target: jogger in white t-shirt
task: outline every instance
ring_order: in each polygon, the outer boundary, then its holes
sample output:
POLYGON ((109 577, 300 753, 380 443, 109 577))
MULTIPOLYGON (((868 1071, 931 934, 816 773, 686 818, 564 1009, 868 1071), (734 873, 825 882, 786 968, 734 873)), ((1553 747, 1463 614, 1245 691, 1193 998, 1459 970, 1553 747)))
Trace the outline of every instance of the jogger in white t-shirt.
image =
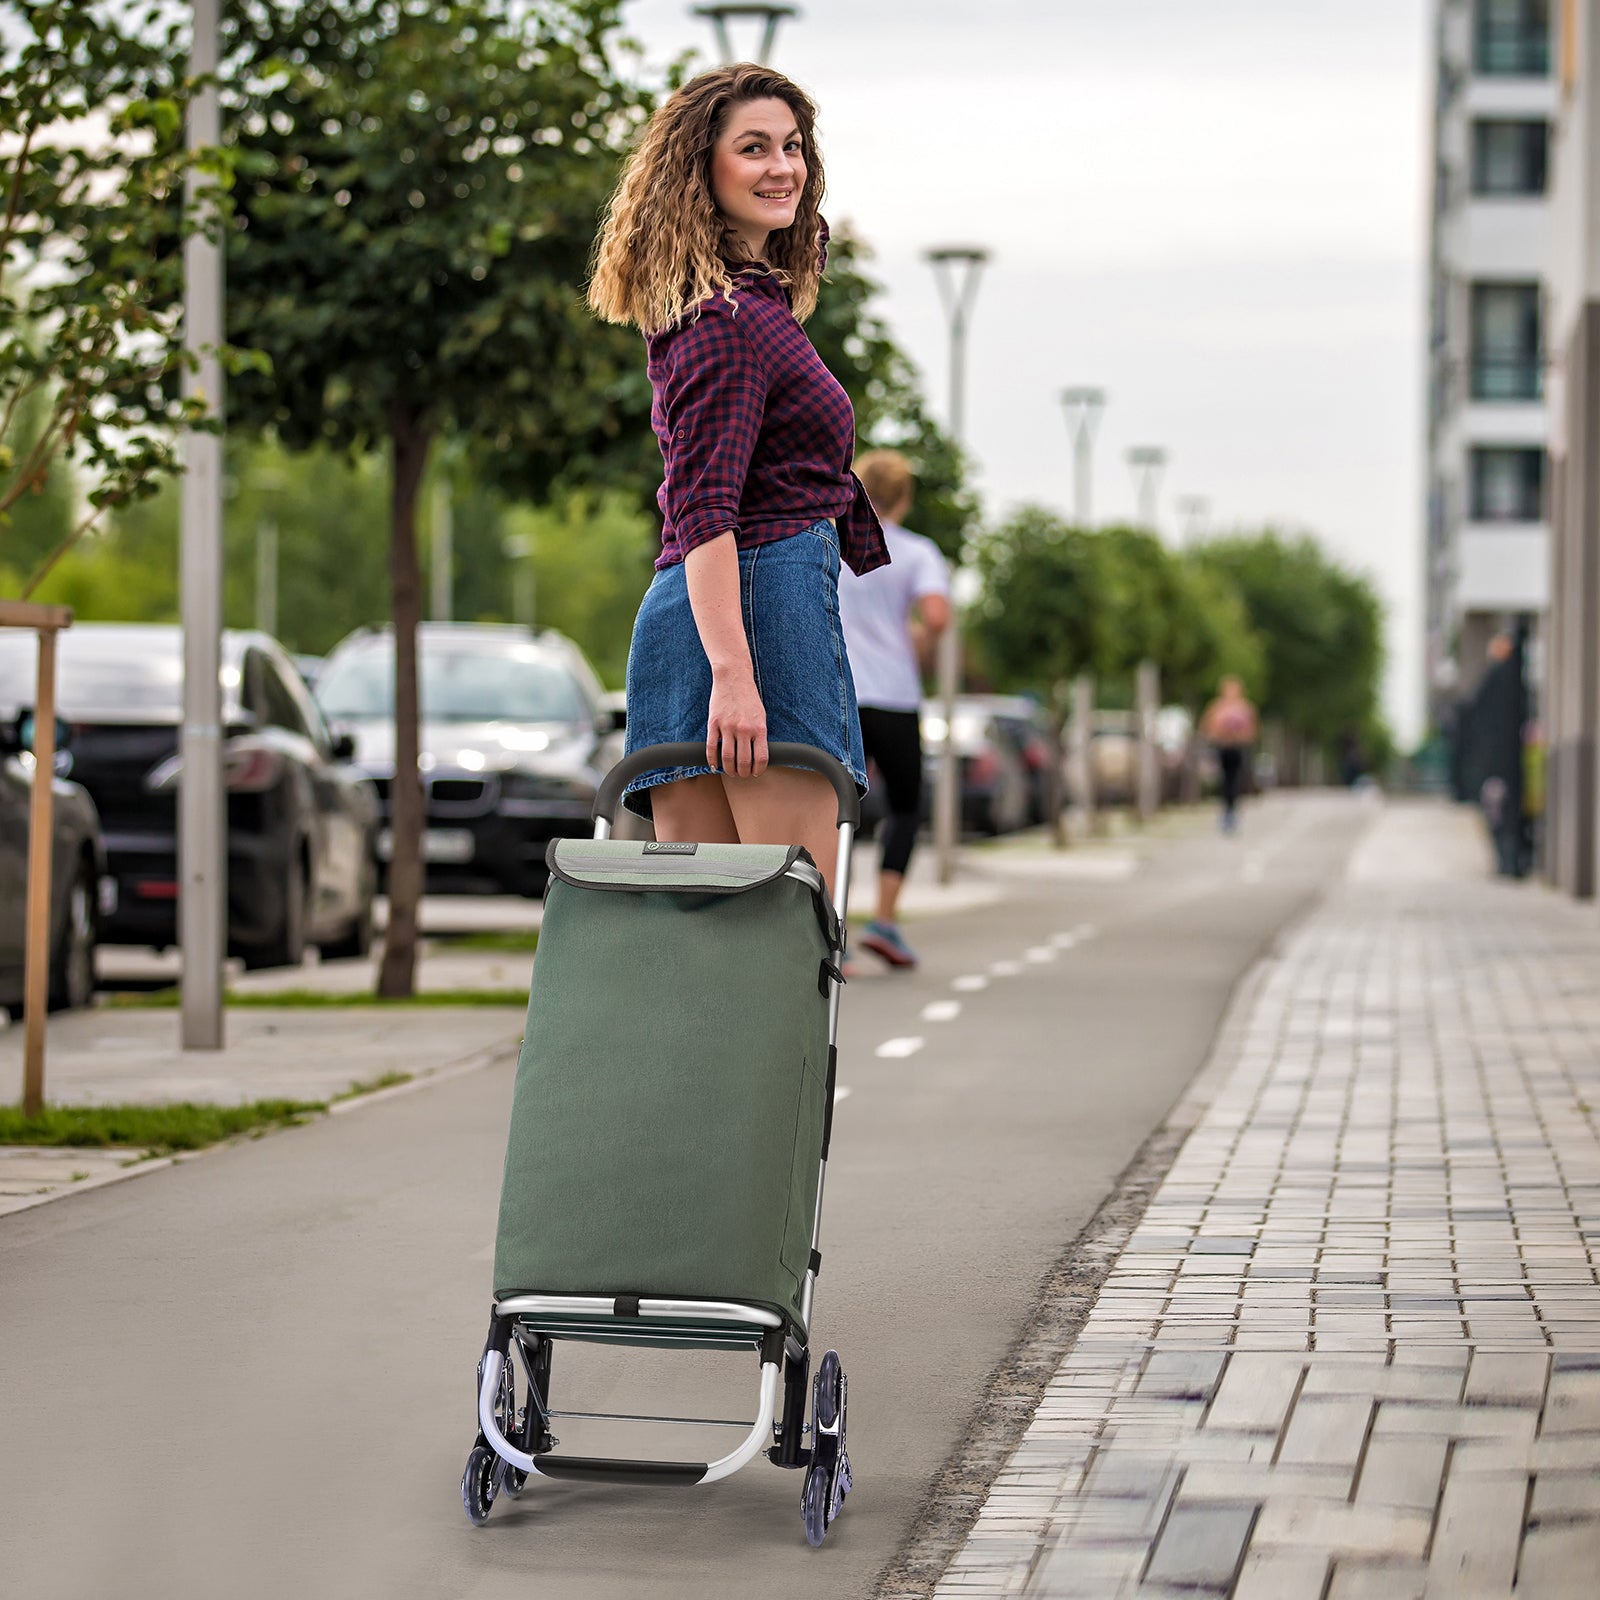
POLYGON ((855 685, 866 756, 877 765, 887 796, 876 914, 859 941, 894 967, 912 968, 917 959, 898 926, 898 902, 915 841, 923 778, 920 715, 922 670, 931 661, 934 642, 950 620, 949 575, 944 559, 934 542, 899 525, 912 503, 914 481, 909 462, 896 451, 876 450, 859 457, 854 466, 882 522, 892 561, 862 578, 847 570, 840 573, 839 602, 847 650, 855 685))

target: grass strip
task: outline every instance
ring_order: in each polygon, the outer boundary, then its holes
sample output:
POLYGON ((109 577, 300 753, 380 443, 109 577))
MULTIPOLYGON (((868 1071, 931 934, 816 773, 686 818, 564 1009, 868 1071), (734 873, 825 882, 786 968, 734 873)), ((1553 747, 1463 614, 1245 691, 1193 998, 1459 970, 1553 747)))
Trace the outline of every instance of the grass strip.
POLYGON ((540 930, 534 929, 518 930, 488 930, 466 934, 430 936, 430 942, 442 953, 486 953, 531 954, 537 950, 540 930))
POLYGON ((278 1099, 228 1106, 180 1102, 146 1105, 69 1106, 47 1105, 38 1117, 25 1117, 19 1104, 0 1105, 0 1144, 58 1147, 128 1147, 159 1154, 195 1150, 239 1135, 298 1125, 327 1110, 326 1102, 307 1102, 278 1099))
POLYGON ((388 1071, 372 1079, 358 1082, 333 1097, 333 1103, 343 1102, 413 1081, 413 1074, 401 1071, 388 1071))
MULTIPOLYGON (((299 988, 270 991, 227 992, 224 1004, 230 1008, 298 1009, 371 1008, 527 1007, 528 995, 525 987, 423 991, 411 996, 396 998, 381 997, 369 990, 336 992, 299 988)), ((125 991, 102 996, 101 1004, 120 1009, 173 1009, 180 1005, 180 991, 175 988, 150 991, 125 991)))

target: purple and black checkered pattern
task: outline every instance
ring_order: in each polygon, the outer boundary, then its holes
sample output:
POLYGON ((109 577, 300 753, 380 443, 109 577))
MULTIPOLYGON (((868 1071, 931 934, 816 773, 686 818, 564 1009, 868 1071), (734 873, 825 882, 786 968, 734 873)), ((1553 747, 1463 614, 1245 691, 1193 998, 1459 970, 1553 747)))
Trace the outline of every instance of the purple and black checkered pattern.
POLYGON ((733 302, 716 295, 703 302, 691 322, 648 338, 648 372, 653 392, 652 423, 662 450, 666 474, 657 499, 664 517, 663 548, 656 569, 679 563, 694 548, 732 529, 740 549, 784 539, 828 517, 838 525, 842 559, 860 575, 890 560, 878 519, 852 471, 855 433, 853 406, 793 315, 786 289, 769 270, 757 264, 738 273, 733 302))

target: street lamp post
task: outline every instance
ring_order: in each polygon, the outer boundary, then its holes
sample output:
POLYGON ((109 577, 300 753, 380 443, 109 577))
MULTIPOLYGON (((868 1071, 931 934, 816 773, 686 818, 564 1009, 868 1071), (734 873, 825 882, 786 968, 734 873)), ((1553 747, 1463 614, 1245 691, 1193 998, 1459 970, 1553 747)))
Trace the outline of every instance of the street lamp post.
MULTIPOLYGON (((987 250, 972 246, 945 246, 927 250, 925 258, 933 268, 949 324, 950 343, 948 425, 952 442, 960 449, 964 443, 965 359, 967 325, 982 268, 989 258, 987 250)), ((954 737, 954 704, 958 688, 960 665, 959 611, 953 607, 950 622, 940 637, 938 652, 939 697, 945 725, 936 781, 934 814, 936 854, 939 882, 948 883, 954 875, 959 800, 958 765, 954 737)))
POLYGON ((1063 389, 1061 398, 1074 444, 1074 520, 1079 527, 1088 528, 1092 520, 1092 450, 1094 433, 1106 400, 1105 390, 1094 387, 1077 386, 1063 389))
POLYGON ((751 21, 761 26, 760 45, 753 58, 760 66, 769 64, 779 27, 784 20, 799 17, 798 7, 787 4, 719 4, 699 5, 692 7, 692 14, 708 20, 713 28, 723 65, 730 65, 741 58, 734 52, 729 23, 737 21, 751 21))
MULTIPOLYGON (((184 435, 181 504, 181 604, 184 681, 179 800, 179 943, 181 951, 181 1047, 218 1050, 223 1046, 222 966, 226 943, 226 845, 224 831, 220 670, 222 607, 221 503, 223 455, 221 434, 192 430, 184 435)), ((203 401, 214 418, 222 415, 223 264, 220 243, 197 230, 185 240, 184 340, 193 368, 183 376, 185 394, 203 401)), ((218 61, 218 0, 194 0, 190 80, 211 80, 190 102, 186 138, 191 151, 220 144, 220 105, 215 77, 218 61)), ((186 176, 187 202, 192 209, 205 202, 217 180, 192 168, 186 176)))
POLYGON ((1158 532, 1158 499, 1160 480, 1168 459, 1166 451, 1160 447, 1142 446, 1129 449, 1127 459, 1135 478, 1138 501, 1139 526, 1158 532))
POLYGON ((1178 497, 1176 504, 1177 510, 1184 519, 1182 536, 1185 546, 1196 542, 1203 532, 1211 501, 1204 495, 1193 494, 1178 497))

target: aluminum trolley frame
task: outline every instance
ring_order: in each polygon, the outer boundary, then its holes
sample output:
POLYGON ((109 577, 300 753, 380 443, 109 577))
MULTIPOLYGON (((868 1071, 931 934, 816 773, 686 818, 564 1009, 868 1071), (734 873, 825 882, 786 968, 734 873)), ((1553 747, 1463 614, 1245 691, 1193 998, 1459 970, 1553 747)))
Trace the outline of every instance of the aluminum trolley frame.
MULTIPOLYGON (((830 966, 828 1009, 829 1066, 824 1129, 809 1264, 800 1290, 805 1342, 772 1309, 734 1301, 623 1295, 519 1294, 496 1301, 479 1370, 477 1417, 480 1432, 462 1480, 467 1516, 481 1526, 500 1490, 520 1494, 527 1476, 691 1487, 724 1479, 764 1452, 775 1465, 805 1471, 802 1505, 808 1542, 819 1546, 852 1483, 845 1443, 846 1381, 835 1352, 827 1351, 809 1385, 809 1332, 820 1253, 821 1220, 833 1111, 839 1010, 852 848, 861 813, 854 779, 836 759, 813 747, 779 742, 769 746, 769 763, 812 769, 828 779, 838 799, 839 850, 833 892, 839 939, 830 966), (549 1404, 549 1343, 564 1339, 628 1346, 674 1344, 689 1348, 755 1348, 761 1353, 757 1413, 753 1421, 556 1411, 549 1404), (743 1440, 729 1453, 709 1462, 556 1455, 550 1423, 562 1419, 641 1422, 745 1429, 743 1440), (514 1345, 523 1370, 526 1405, 518 1409, 511 1354, 514 1345), (808 1389, 813 1416, 806 1420, 808 1389)), ((632 777, 655 768, 705 765, 704 745, 679 743, 646 747, 628 756, 606 776, 594 800, 595 839, 609 839, 623 790, 632 777)), ((802 861, 789 870, 811 886, 822 886, 818 871, 802 861)))

